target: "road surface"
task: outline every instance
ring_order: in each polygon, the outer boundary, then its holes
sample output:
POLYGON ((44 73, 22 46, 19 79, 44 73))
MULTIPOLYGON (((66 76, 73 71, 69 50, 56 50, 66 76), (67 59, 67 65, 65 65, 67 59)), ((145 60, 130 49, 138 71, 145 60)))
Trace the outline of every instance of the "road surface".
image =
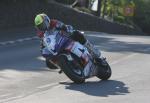
POLYGON ((96 46, 96 47, 101 49, 103 55, 106 57, 112 68, 112 77, 107 81, 101 81, 96 77, 86 80, 86 83, 78 85, 73 83, 63 74, 58 74, 58 70, 50 70, 46 67, 42 57, 40 55, 39 45, 39 41, 32 32, 29 32, 28 35, 20 36, 18 32, 15 37, 5 38, 1 38, 0 43, 0 103, 149 103, 150 99, 150 61, 150 37, 146 36, 138 36, 116 35, 102 33, 90 32, 89 31, 87 36, 96 46))

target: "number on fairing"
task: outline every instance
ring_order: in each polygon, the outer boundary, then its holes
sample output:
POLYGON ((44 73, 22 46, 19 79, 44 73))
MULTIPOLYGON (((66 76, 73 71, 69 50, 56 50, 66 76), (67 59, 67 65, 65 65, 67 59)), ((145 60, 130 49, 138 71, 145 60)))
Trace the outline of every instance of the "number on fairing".
POLYGON ((47 38, 46 41, 49 45, 51 43, 51 39, 49 38, 47 38))

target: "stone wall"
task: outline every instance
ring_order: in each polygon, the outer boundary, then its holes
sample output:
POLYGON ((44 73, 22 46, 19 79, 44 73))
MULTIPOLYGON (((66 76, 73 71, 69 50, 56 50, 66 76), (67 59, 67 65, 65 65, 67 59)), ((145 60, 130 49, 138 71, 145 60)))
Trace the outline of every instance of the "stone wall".
POLYGON ((42 0, 12 0, 10 3, 10 0, 2 0, 0 4, 0 27, 2 29, 17 28, 21 27, 25 27, 29 26, 33 27, 34 25, 33 21, 36 14, 41 13, 43 12, 48 14, 51 18, 55 18, 66 23, 67 24, 73 25, 76 29, 92 31, 97 31, 110 33, 123 34, 142 34, 141 30, 130 28, 124 25, 122 25, 115 23, 110 22, 100 19, 97 17, 84 13, 74 10, 72 8, 59 4, 53 2, 47 3, 42 2, 42 0))

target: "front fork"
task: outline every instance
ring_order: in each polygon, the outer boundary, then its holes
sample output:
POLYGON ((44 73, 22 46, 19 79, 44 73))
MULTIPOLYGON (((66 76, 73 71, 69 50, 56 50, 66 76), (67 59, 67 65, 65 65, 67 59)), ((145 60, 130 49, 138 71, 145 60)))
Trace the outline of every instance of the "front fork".
POLYGON ((98 69, 101 69, 98 66, 99 64, 103 66, 107 66, 107 62, 105 57, 93 58, 93 59, 91 59, 91 61, 86 65, 86 67, 84 68, 84 74, 86 74, 85 77, 89 78, 90 77, 96 76, 98 72, 98 69), (88 70, 89 70, 89 71, 88 70), (87 72, 88 71, 88 72, 87 72))

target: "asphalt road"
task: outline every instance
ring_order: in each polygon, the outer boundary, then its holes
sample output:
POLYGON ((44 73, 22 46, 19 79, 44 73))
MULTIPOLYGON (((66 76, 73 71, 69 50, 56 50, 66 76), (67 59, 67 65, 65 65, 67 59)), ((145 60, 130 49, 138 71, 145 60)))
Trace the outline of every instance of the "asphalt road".
POLYGON ((44 61, 40 55, 39 46, 39 40, 33 35, 20 36, 16 36, 16 38, 9 38, 5 39, 1 38, 0 43, 0 103, 149 103, 150 101, 150 62, 150 37, 146 36, 133 36, 119 35, 115 35, 100 33, 94 33, 88 32, 88 37, 96 46, 96 47, 101 49, 103 55, 106 57, 112 68, 113 73, 111 78, 107 81, 101 81, 96 77, 86 80, 86 83, 78 85, 73 83, 63 74, 58 74, 58 70, 49 70, 45 65, 44 61))

